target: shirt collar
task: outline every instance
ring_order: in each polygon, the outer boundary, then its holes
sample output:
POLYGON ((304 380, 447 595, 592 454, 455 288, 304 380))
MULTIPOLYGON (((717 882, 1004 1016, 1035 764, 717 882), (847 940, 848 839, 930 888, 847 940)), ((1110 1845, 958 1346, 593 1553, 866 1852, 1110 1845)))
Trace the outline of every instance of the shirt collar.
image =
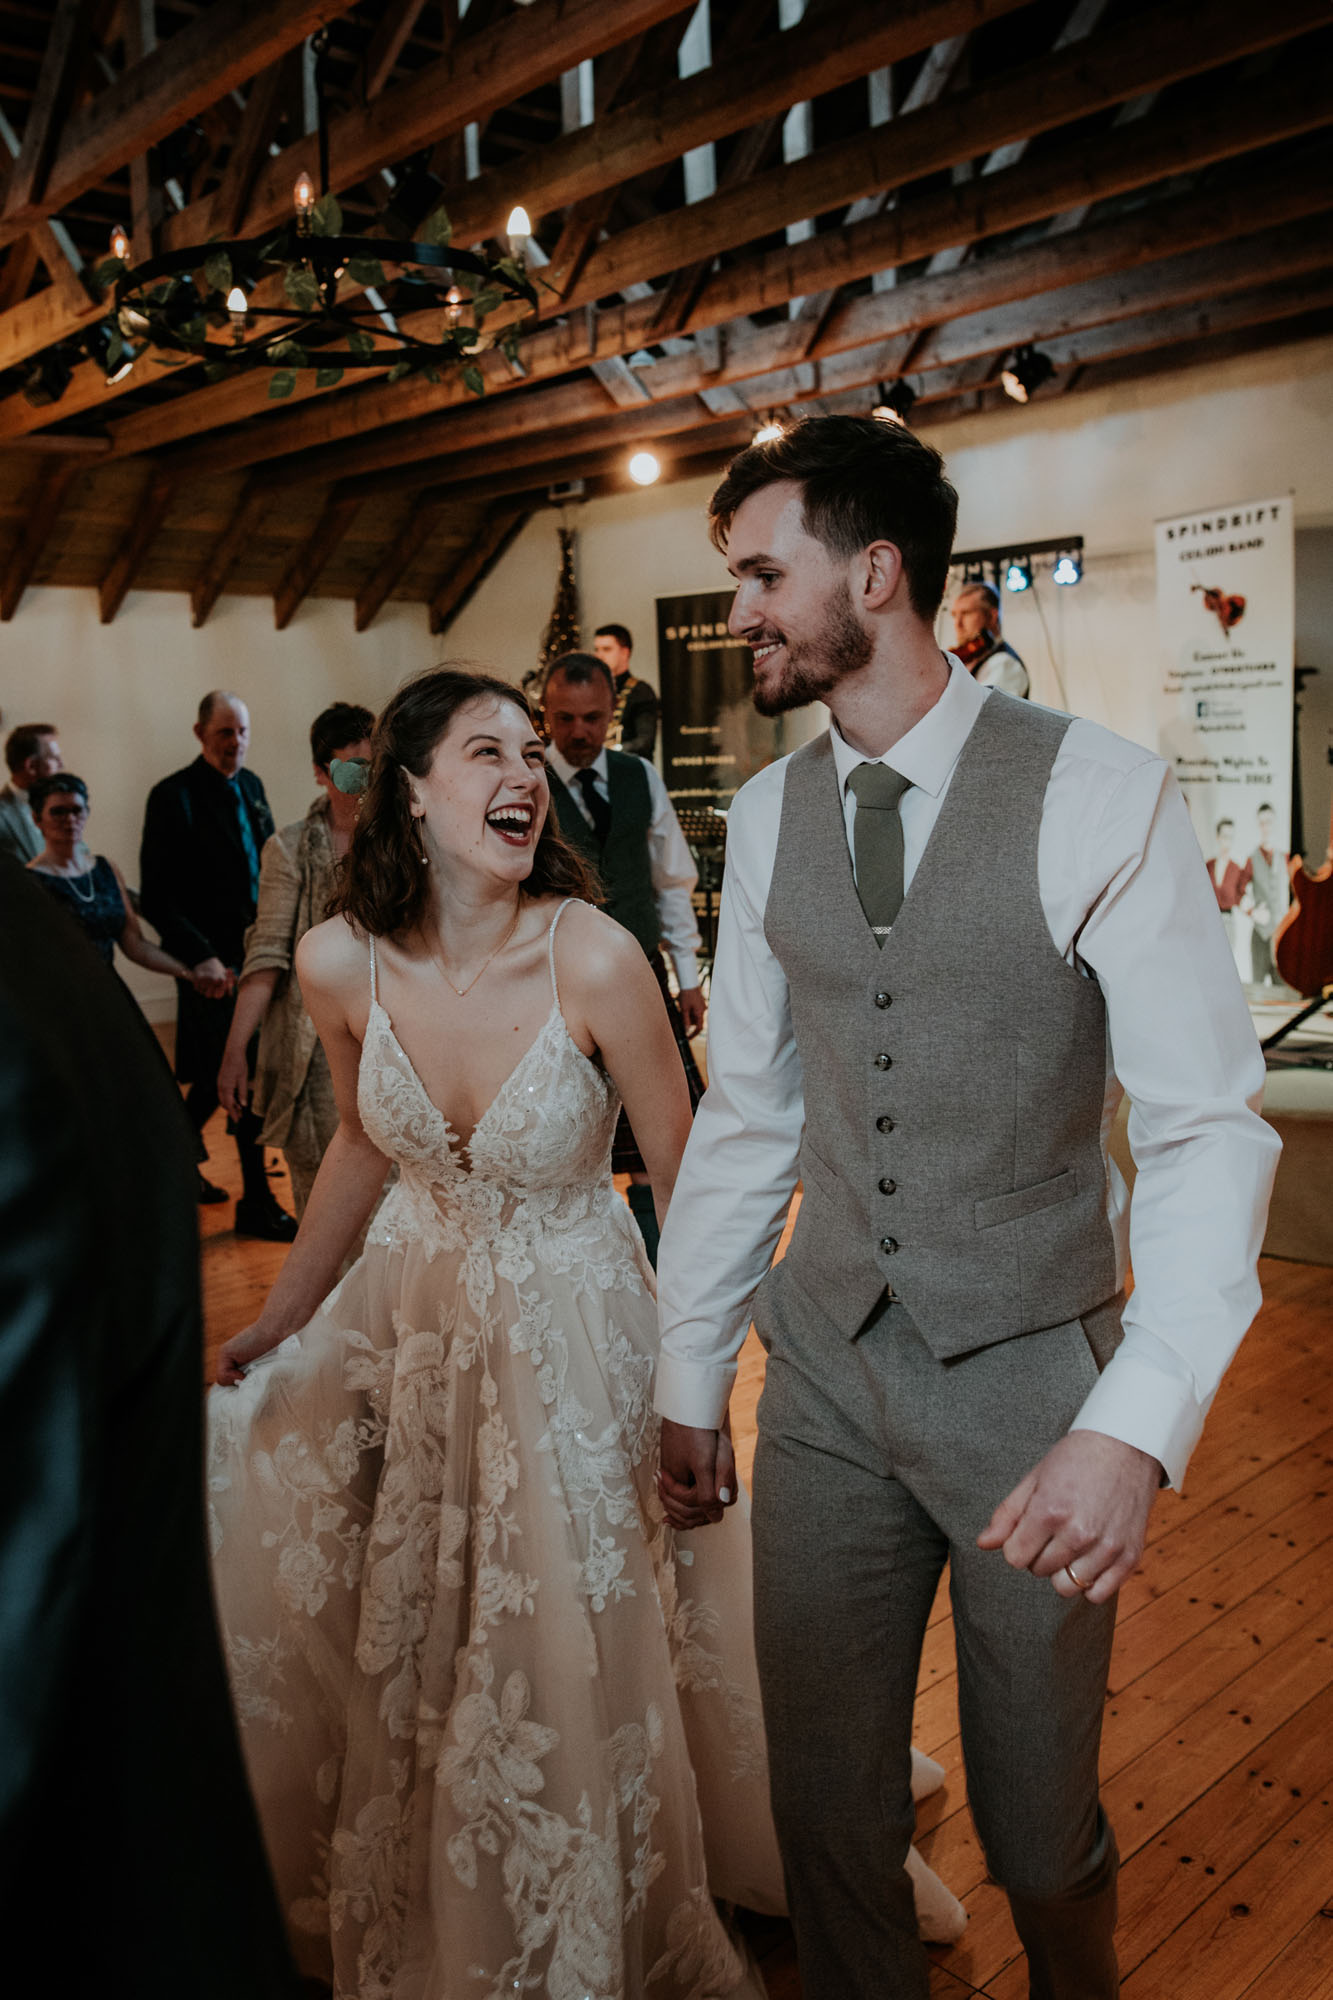
POLYGON ((847 743, 834 720, 830 724, 830 735, 840 792, 845 796, 849 776, 864 761, 879 761, 897 772, 912 785, 938 797, 946 786, 983 704, 991 692, 977 683, 960 661, 948 654, 950 676, 940 697, 927 713, 878 760, 869 760, 847 743))
MULTIPOLYGON (((574 790, 577 772, 557 750, 553 744, 548 743, 546 750, 546 761, 567 789, 574 790)), ((589 767, 604 786, 609 786, 609 772, 607 750, 604 744, 597 757, 589 767)))

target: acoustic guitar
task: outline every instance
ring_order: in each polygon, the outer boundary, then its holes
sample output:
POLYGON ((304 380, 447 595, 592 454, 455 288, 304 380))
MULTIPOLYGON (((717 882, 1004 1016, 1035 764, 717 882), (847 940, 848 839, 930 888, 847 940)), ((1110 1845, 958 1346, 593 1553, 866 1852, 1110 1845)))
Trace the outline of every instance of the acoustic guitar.
POLYGON ((1333 982, 1333 827, 1331 823, 1329 853, 1319 871, 1310 873, 1299 856, 1292 857, 1290 864, 1292 903, 1274 931, 1273 950, 1277 969, 1285 983, 1310 1000, 1322 995, 1325 988, 1333 982))

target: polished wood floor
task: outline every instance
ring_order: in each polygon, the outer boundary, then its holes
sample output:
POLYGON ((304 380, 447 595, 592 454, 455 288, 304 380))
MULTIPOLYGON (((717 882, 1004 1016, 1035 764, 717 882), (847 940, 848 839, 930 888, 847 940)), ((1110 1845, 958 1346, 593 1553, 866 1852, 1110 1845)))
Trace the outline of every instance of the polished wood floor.
MULTIPOLYGON (((1104 1796, 1122 1848, 1120 1949, 1126 2000, 1333 2000, 1333 1272, 1319 1266, 1264 1260, 1265 1308, 1221 1390, 1184 1493, 1161 1498, 1142 1568, 1123 1592, 1103 1746, 1104 1796)), ((951 1619, 943 1591, 926 1642, 916 1715, 916 1741, 946 1766, 947 1785, 920 1810, 920 1848, 969 1908, 970 1924, 958 1947, 932 1954, 932 2000, 1025 2000, 1027 1983, 1003 1896, 987 1878, 964 1801, 958 1742, 951 1619)), ((209 1352, 253 1317, 286 1252, 232 1235, 230 1206, 200 1210, 209 1352)), ((756 1934, 772 2000, 802 2000, 790 1941, 779 1926, 756 1934)), ((752 1338, 745 1352, 734 1412, 740 1457, 748 1468, 764 1356, 752 1338)), ((210 1177, 236 1191, 234 1153, 214 1121, 210 1177)))

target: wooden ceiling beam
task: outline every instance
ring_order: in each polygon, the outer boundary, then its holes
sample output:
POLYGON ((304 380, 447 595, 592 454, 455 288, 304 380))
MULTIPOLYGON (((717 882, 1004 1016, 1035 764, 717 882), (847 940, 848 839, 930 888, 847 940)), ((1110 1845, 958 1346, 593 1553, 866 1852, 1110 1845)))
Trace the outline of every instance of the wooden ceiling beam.
POLYGON ((561 295, 564 306, 577 306, 755 240, 792 221, 829 212, 869 194, 882 193, 1024 136, 1036 135, 1218 65, 1220 44, 1234 57, 1251 54, 1328 24, 1327 0, 1277 0, 1260 12, 1247 0, 1213 0, 1207 37, 1201 37, 1193 9, 1159 9, 1141 17, 1132 36, 1118 27, 852 138, 843 140, 689 206, 621 232, 591 252, 577 281, 561 295))
POLYGON ((335 489, 329 494, 321 517, 305 542, 296 552, 274 594, 275 628, 280 631, 286 628, 351 526, 363 503, 364 495, 359 493, 347 494, 335 489))
MULTIPOLYGON (((1074 200, 1095 201, 1300 135, 1333 121, 1333 67, 1326 58, 1279 68, 1271 93, 1237 104, 1226 95, 1209 98, 1185 119, 1145 121, 1090 140, 1078 139, 989 177, 914 197, 891 210, 802 244, 742 259, 709 277, 682 330, 698 331, 949 247, 1042 220, 1074 200)), ((420 378, 388 386, 369 384, 327 393, 301 407, 278 410, 268 401, 263 377, 220 384, 126 419, 114 432, 120 451, 155 450, 199 429, 262 413, 262 425, 197 449, 201 466, 217 471, 413 421, 472 400, 456 375, 435 386, 420 378)), ((632 352, 651 342, 662 295, 542 327, 522 343, 520 351, 527 382, 547 381, 599 359, 632 352)), ((21 434, 53 420, 54 410, 34 411, 17 396, 0 401, 0 436, 21 434)), ((515 380, 497 358, 482 358, 489 392, 509 391, 515 380)), ((1086 230, 1046 257, 1057 274, 1086 230)), ((989 284, 999 260, 987 259, 980 264, 989 284)), ((1014 271, 1015 282, 1031 285, 1034 277, 1014 271)), ((79 391, 77 378, 58 411, 79 391)), ((988 289, 977 304, 995 300, 988 289)), ((90 374, 87 393, 98 394, 90 374)))
POLYGON ((402 577, 438 527, 444 504, 423 503, 418 496, 411 516, 401 531, 387 546, 374 572, 357 595, 355 607, 355 626, 358 633, 368 628, 402 577))
POLYGON ((0 313, 6 312, 26 296, 36 270, 38 259, 37 244, 32 232, 11 245, 0 269, 0 313))
MULTIPOLYGON (((329 121, 330 187, 340 192, 473 122, 483 121, 515 99, 556 79, 562 72, 644 31, 680 8, 680 0, 570 0, 535 0, 535 4, 511 9, 490 27, 459 38, 447 60, 432 64, 363 107, 329 121)), ((296 142, 263 163, 243 225, 247 233, 263 230, 291 215, 294 176, 314 159, 310 140, 296 142)), ((214 229, 213 196, 204 196, 168 220, 163 236, 167 248, 207 239, 214 229)))
MULTIPOLYGON (((426 0, 390 0, 369 44, 364 63, 364 95, 367 102, 373 101, 383 91, 423 9, 426 0)), ((456 9, 445 7, 446 41, 451 43, 458 26, 456 9)))
POLYGON ((23 528, 0 583, 0 620, 7 622, 13 618, 40 559, 59 514, 68 487, 87 467, 72 457, 48 462, 39 474, 33 494, 24 496, 23 528))
POLYGON ((438 636, 457 613, 494 563, 500 558, 528 520, 530 510, 497 506, 487 515, 474 541, 461 558, 452 562, 431 596, 429 611, 429 625, 432 635, 438 636))
POLYGON ((46 189, 61 133, 83 62, 88 54, 89 22, 94 0, 57 0, 34 96, 24 128, 20 148, 7 179, 0 229, 11 212, 31 211, 27 228, 44 212, 39 207, 46 189))
POLYGON ((110 624, 120 608, 164 520, 176 489, 176 483, 172 474, 156 471, 150 477, 145 494, 136 511, 128 533, 98 588, 99 619, 102 624, 110 624))
POLYGON ((302 53, 292 49, 253 78, 238 131, 235 137, 213 202, 219 236, 227 240, 237 236, 252 194, 254 181, 277 129, 284 104, 294 84, 302 53))
MULTIPOLYGON (((1091 226, 1073 236, 1047 241, 851 301, 830 313, 814 349, 798 321, 740 329, 726 344, 716 367, 706 352, 672 357, 635 371, 635 379, 657 406, 706 390, 760 379, 754 393, 762 399, 762 377, 803 360, 821 359, 950 320, 934 338, 975 353, 978 330, 992 316, 1008 311, 1005 328, 1021 326, 1031 315, 1034 296, 1071 289, 1113 275, 1123 297, 1134 296, 1135 270, 1148 286, 1161 259, 1178 266, 1183 252, 1195 254, 1190 280, 1225 289, 1227 266, 1219 267, 1213 246, 1232 243, 1268 223, 1286 222, 1298 239, 1309 217, 1333 206, 1333 148, 1319 147, 1300 175, 1269 173, 1231 189, 1149 206, 1122 221, 1091 226)), ((382 430, 361 440, 335 444, 268 465, 266 476, 274 486, 356 477, 392 464, 396 467, 511 444, 586 421, 595 424, 607 416, 604 388, 586 380, 541 387, 382 430)), ((218 469, 205 454, 183 449, 177 457, 182 468, 218 469)), ((936 360, 916 366, 940 365, 958 357, 952 346, 936 360)), ((1019 345, 1019 332, 1004 332, 1003 343, 1019 345)), ((1323 242, 1326 229, 1315 229, 1311 239, 1323 242)))
POLYGON ((190 588, 192 626, 199 628, 205 623, 245 545, 257 530, 274 497, 272 493, 252 477, 243 486, 226 527, 218 538, 190 588))
POLYGON ((117 80, 72 113, 59 134, 59 145, 40 191, 14 176, 0 218, 0 244, 28 231, 38 219, 63 207, 271 63, 320 25, 345 11, 335 0, 220 0, 123 72, 117 80))

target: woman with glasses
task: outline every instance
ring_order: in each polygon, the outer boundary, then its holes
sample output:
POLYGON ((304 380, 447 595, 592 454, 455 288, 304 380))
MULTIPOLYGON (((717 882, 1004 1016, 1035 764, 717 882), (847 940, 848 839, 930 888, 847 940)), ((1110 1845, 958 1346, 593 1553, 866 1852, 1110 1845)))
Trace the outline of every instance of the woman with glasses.
POLYGON ((45 845, 27 867, 73 916, 110 968, 117 944, 127 958, 149 970, 195 983, 191 970, 145 937, 129 901, 119 869, 103 855, 90 858, 82 843, 89 810, 88 788, 82 778, 63 770, 35 782, 28 791, 29 807, 45 845))

